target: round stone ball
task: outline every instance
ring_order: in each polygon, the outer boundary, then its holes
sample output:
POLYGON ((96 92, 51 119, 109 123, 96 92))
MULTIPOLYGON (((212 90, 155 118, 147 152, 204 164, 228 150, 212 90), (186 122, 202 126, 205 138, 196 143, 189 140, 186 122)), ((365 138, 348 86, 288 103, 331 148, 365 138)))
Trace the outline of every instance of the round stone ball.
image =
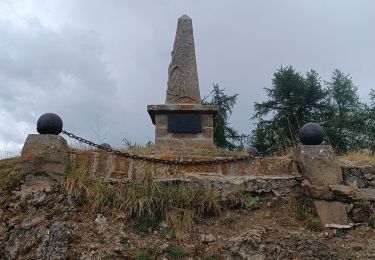
POLYGON ((37 129, 38 133, 43 134, 50 134, 57 135, 61 133, 62 132, 63 124, 62 119, 57 115, 53 113, 48 113, 41 115, 37 122, 37 129))
POLYGON ((111 145, 107 143, 103 143, 99 145, 101 146, 105 149, 107 150, 112 149, 111 145))
POLYGON ((304 125, 299 129, 298 135, 300 142, 304 145, 320 145, 323 141, 325 134, 324 130, 322 128, 319 124, 313 123, 308 123, 304 125))
POLYGON ((246 151, 249 155, 254 155, 258 154, 258 152, 257 148, 253 147, 248 147, 247 146, 246 151))

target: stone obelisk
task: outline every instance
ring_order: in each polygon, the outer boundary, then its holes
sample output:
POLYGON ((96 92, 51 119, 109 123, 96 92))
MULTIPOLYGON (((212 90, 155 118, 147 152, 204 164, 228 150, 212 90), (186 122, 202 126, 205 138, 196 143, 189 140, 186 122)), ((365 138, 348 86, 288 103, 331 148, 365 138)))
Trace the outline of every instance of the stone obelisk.
POLYGON ((178 22, 172 54, 172 58, 168 70, 168 87, 166 93, 166 104, 181 103, 190 103, 199 104, 201 103, 197 70, 192 22, 191 18, 186 15, 182 15, 178 20, 178 22))
POLYGON ((168 78, 165 105, 148 105, 147 109, 152 121, 155 126, 155 152, 161 154, 170 153, 180 155, 192 155, 201 154, 205 151, 212 151, 216 149, 213 143, 213 118, 217 114, 218 110, 216 106, 201 104, 195 51, 192 22, 191 18, 186 15, 182 15, 178 20, 176 34, 171 57, 172 56, 168 71, 168 78))

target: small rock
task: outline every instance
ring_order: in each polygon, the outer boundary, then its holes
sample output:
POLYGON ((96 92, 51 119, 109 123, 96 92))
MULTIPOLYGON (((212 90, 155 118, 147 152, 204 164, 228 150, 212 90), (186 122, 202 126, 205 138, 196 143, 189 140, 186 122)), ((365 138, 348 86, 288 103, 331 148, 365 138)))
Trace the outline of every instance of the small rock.
POLYGON ((201 242, 204 243, 208 244, 216 241, 216 237, 215 236, 211 234, 206 234, 208 235, 201 235, 201 242))
POLYGON ((94 222, 101 224, 107 223, 106 222, 106 218, 101 214, 97 214, 96 218, 95 218, 94 222))
POLYGON ((167 228, 168 226, 167 222, 163 221, 158 225, 162 228, 167 228))
POLYGON ((167 243, 165 243, 161 245, 160 248, 163 252, 168 248, 169 244, 167 243))

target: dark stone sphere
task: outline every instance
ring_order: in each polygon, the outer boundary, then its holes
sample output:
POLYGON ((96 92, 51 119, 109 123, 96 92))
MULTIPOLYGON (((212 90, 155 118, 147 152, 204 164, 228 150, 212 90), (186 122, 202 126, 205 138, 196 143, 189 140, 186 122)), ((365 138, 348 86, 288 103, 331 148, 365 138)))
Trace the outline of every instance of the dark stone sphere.
POLYGON ((247 153, 251 155, 255 155, 259 153, 258 152, 257 148, 253 147, 247 147, 246 150, 247 153))
POLYGON ((53 113, 48 113, 41 115, 37 122, 37 129, 38 133, 43 134, 50 134, 57 135, 61 133, 62 132, 63 124, 62 119, 57 115, 53 113))
POLYGON ((321 126, 315 123, 308 123, 304 125, 299 129, 299 131, 298 136, 301 143, 305 145, 320 145, 323 141, 325 134, 325 133, 321 126))
POLYGON ((107 149, 112 149, 111 145, 107 143, 103 143, 99 145, 102 146, 104 149, 109 150, 107 149))

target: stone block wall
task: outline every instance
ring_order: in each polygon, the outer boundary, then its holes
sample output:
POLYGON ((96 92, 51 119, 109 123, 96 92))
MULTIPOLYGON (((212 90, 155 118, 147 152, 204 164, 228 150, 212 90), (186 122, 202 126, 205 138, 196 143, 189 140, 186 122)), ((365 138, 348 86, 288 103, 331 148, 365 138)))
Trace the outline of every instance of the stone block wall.
MULTIPOLYGON (((135 160, 96 150, 83 151, 81 150, 72 150, 69 156, 71 161, 78 165, 84 166, 92 177, 101 177, 110 179, 129 180, 135 179, 140 176, 145 169, 149 169, 153 171, 156 178, 172 178, 184 175, 194 174, 199 175, 234 176, 294 176, 298 177, 299 173, 295 163, 289 159, 267 158, 250 158, 244 161, 239 161, 228 163, 218 163, 207 165, 172 165, 135 160)), ((213 159, 213 157, 195 156, 196 157, 188 156, 181 157, 171 156, 155 156, 156 158, 167 159, 194 160, 206 160, 213 159)))
POLYGON ((343 166, 342 168, 343 176, 343 180, 346 185, 355 186, 359 188, 370 188, 374 189, 375 187, 375 166, 371 165, 364 165, 362 166, 343 166))

